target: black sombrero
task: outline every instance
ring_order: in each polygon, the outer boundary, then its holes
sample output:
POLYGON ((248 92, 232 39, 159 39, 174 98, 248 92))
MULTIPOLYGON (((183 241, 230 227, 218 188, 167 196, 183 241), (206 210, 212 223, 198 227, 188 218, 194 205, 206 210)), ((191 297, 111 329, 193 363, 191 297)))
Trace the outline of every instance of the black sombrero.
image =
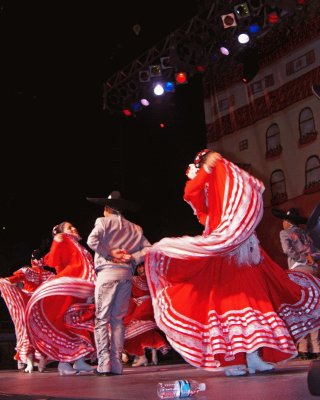
POLYGON ((86 199, 91 202, 98 205, 103 206, 108 206, 113 209, 120 211, 126 211, 135 212, 139 211, 140 207, 139 205, 129 200, 127 200, 121 197, 121 195, 119 191, 112 191, 110 195, 106 198, 91 198, 87 197, 86 199))
POLYGON ((296 208, 292 208, 287 211, 284 211, 274 208, 271 211, 274 216, 281 219, 286 220, 292 223, 297 225, 302 224, 307 224, 308 219, 304 217, 303 217, 299 214, 299 210, 296 208))

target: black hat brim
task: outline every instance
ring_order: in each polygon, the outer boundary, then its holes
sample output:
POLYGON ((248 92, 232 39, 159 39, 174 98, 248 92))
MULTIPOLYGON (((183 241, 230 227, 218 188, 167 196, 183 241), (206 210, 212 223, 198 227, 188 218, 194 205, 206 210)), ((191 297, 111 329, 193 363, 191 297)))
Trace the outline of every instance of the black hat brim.
POLYGON ((119 211, 121 211, 136 212, 140 210, 140 206, 137 204, 131 201, 123 199, 119 199, 99 198, 91 198, 87 197, 86 199, 90 202, 91 202, 97 205, 103 206, 108 206, 119 211))
POLYGON ((285 212, 281 210, 273 208, 272 207, 271 211, 274 216, 283 220, 286 220, 293 223, 294 224, 307 224, 308 219, 294 214, 289 215, 285 212))

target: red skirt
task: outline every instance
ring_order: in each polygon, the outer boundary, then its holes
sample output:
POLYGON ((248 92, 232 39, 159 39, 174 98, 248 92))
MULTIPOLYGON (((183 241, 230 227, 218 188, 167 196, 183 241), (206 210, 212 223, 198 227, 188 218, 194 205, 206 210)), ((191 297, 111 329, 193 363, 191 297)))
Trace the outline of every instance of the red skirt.
POLYGON ((91 358, 95 357, 95 349, 93 333, 94 327, 94 304, 87 302, 87 298, 93 296, 94 288, 94 284, 83 279, 76 278, 60 277, 46 282, 37 289, 29 301, 26 310, 26 322, 30 338, 34 347, 39 351, 45 354, 49 360, 54 360, 62 362, 72 362, 82 357, 91 358))
POLYGON ((319 316, 320 308, 320 281, 312 276, 299 272, 286 272, 279 266, 261 249, 261 262, 257 265, 243 265, 239 266, 235 257, 223 255, 190 260, 169 258, 159 251, 148 253, 145 264, 149 287, 152 295, 156 322, 160 329, 165 333, 170 344, 187 362, 196 367, 211 370, 223 366, 245 364, 245 353, 259 349, 264 361, 276 363, 297 356, 296 342, 312 330, 318 329, 320 324, 319 316))
POLYGON ((124 321, 125 325, 125 337, 124 348, 127 353, 137 356, 142 356, 145 352, 146 349, 155 349, 159 351, 163 354, 166 354, 170 348, 166 340, 159 331, 154 319, 153 308, 151 298, 150 296, 138 304, 131 298, 129 309, 124 321))

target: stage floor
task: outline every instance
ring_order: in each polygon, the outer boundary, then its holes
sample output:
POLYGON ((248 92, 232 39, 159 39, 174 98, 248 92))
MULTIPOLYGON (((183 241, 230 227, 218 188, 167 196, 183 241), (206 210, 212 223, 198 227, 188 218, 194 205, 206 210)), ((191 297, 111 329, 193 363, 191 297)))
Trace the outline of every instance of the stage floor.
POLYGON ((225 377, 223 371, 219 370, 212 372, 195 369, 186 363, 172 364, 132 368, 131 366, 125 367, 123 376, 99 377, 89 373, 73 376, 60 376, 56 368, 49 366, 46 372, 42 373, 35 371, 31 374, 26 373, 15 370, 0 370, 0 399, 15 400, 65 400, 69 399, 94 400, 98 399, 111 400, 157 400, 157 395, 156 391, 158 382, 179 379, 193 379, 206 384, 206 391, 192 397, 196 400, 228 400, 232 399, 241 400, 301 400, 316 399, 317 397, 310 394, 307 382, 307 377, 310 361, 295 359, 277 367, 275 371, 271 373, 250 375, 242 377, 225 377))

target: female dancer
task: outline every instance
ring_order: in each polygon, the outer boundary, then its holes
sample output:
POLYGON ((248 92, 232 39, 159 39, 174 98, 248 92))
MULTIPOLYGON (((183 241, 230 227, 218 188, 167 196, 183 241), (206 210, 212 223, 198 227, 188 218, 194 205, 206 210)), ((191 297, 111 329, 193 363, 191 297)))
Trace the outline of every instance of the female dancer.
POLYGON ((52 272, 45 270, 43 260, 39 255, 39 250, 34 250, 31 257, 31 267, 25 266, 14 272, 12 276, 0 279, 0 286, 1 294, 7 306, 15 328, 16 341, 15 354, 14 359, 18 361, 18 370, 20 365, 26 365, 24 371, 31 373, 34 368, 34 363, 38 360, 38 371, 43 373, 47 360, 43 353, 36 351, 30 340, 26 325, 25 310, 32 294, 38 287, 50 278, 54 276, 52 272))
POLYGON ((145 261, 147 277, 152 297, 157 325, 166 335, 169 342, 190 365, 209 370, 223 367, 227 376, 238 376, 273 369, 275 363, 295 357, 297 353, 295 343, 309 332, 318 329, 320 324, 319 280, 313 276, 299 272, 286 272, 272 260, 261 247, 255 234, 255 228, 261 219, 263 211, 262 194, 264 190, 264 184, 218 154, 206 149, 197 154, 194 164, 190 165, 187 171, 189 179, 185 187, 184 200, 190 204, 204 229, 203 235, 193 237, 165 238, 153 245, 145 261))
POLYGON ((45 257, 45 264, 56 269, 57 275, 52 279, 35 291, 28 304, 26 313, 29 333, 34 346, 40 351, 46 354, 49 359, 59 361, 58 368, 60 375, 68 375, 75 374, 80 371, 91 371, 95 368, 85 362, 85 358, 91 358, 95 353, 93 335, 94 305, 91 301, 93 296, 94 290, 95 273, 91 254, 79 243, 81 238, 76 228, 69 222, 63 222, 53 228, 53 240, 50 251, 45 257), (69 364, 73 362, 73 367, 69 364))
POLYGON ((135 356, 132 367, 144 366, 148 365, 148 360, 146 356, 146 350, 151 348, 152 360, 152 365, 158 365, 157 350, 163 354, 167 353, 170 347, 165 339, 160 333, 155 322, 152 301, 145 273, 144 263, 137 265, 136 272, 132 281, 132 289, 130 302, 128 312, 124 320, 125 328, 125 336, 124 349, 126 353, 135 356))

